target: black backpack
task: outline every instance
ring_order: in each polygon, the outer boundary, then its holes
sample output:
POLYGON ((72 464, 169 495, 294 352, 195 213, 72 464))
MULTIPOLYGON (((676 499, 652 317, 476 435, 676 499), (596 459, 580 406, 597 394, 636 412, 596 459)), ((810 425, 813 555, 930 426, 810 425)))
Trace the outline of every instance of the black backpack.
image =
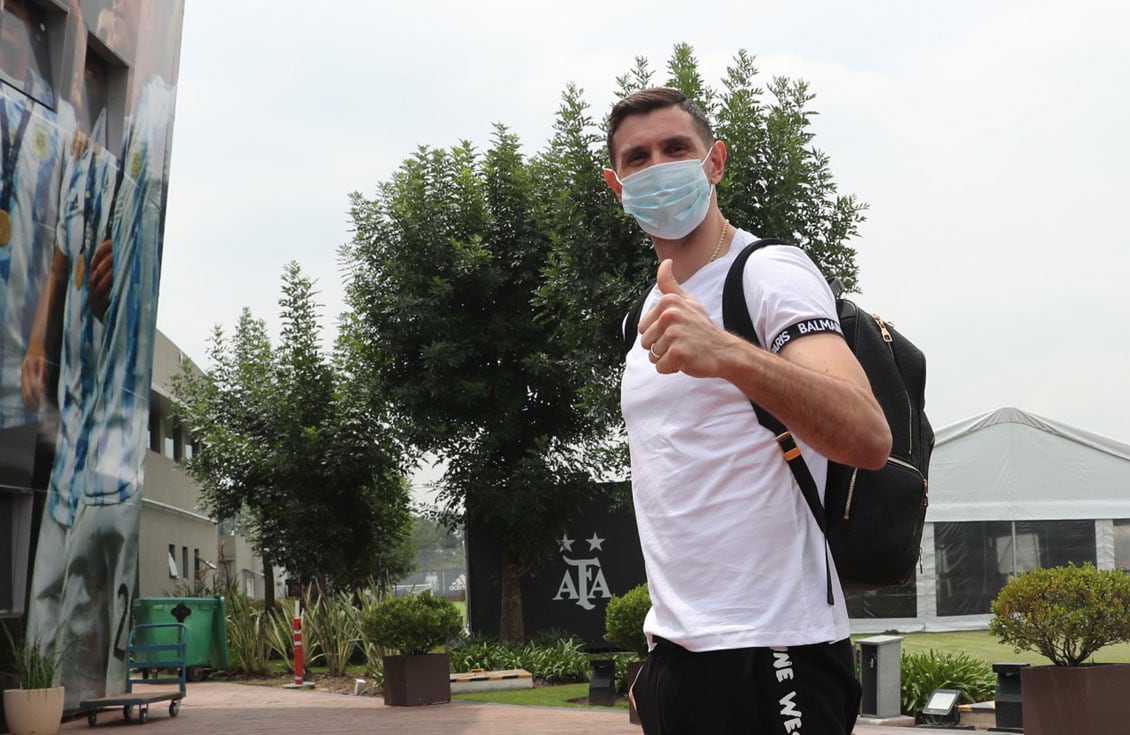
MULTIPOLYGON (((925 360, 923 353, 882 318, 862 312, 856 304, 837 295, 837 311, 845 340, 867 374, 874 394, 887 419, 893 439, 890 457, 882 469, 871 471, 829 462, 823 508, 816 485, 788 430, 772 414, 751 401, 760 423, 774 433, 807 503, 826 538, 844 590, 879 589, 906 584, 912 577, 920 555, 920 544, 928 500, 928 469, 935 436, 924 410, 925 360)), ((737 256, 728 273, 723 291, 723 326, 755 344, 759 343, 745 300, 742 275, 748 255, 763 246, 786 244, 776 239, 761 239, 746 246, 737 256)), ((638 300, 626 319, 623 337, 625 354, 634 345, 640 316, 649 291, 638 300)), ((828 602, 832 603, 832 584, 828 573, 828 602)))

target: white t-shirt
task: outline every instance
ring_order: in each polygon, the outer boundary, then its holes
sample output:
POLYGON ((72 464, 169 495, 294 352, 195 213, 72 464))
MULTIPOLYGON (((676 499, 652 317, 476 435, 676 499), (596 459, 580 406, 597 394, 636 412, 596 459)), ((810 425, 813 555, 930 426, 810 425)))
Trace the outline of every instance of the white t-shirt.
MULTIPOLYGON (((653 606, 643 626, 648 639, 658 635, 693 651, 762 646, 789 646, 841 640, 849 635, 847 613, 833 563, 834 606, 827 603, 825 541, 770 431, 761 426, 746 396, 727 380, 658 374, 638 340, 626 359, 621 398, 630 447, 634 505, 653 606)), ((835 300, 822 275, 803 252, 794 247, 770 246, 752 253, 744 269, 744 291, 761 344, 770 344, 783 330, 806 319, 836 319, 835 300)), ((721 325, 723 284, 732 261, 753 236, 739 230, 726 256, 703 267, 682 284, 721 325)), ((822 494, 828 461, 802 443, 797 442, 822 494)), ((659 300, 655 289, 644 306, 644 314, 659 300)))

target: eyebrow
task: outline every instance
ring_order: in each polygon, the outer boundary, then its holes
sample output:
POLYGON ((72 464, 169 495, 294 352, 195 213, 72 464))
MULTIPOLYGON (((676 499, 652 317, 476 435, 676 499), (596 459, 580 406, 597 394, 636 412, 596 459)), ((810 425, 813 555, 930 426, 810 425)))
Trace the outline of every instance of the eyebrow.
MULTIPOLYGON (((682 144, 692 148, 697 138, 695 135, 678 133, 667 137, 659 141, 660 148, 675 144, 682 144)), ((634 145, 623 148, 619 153, 621 161, 625 161, 633 154, 639 151, 645 150, 649 146, 639 145, 634 145)))

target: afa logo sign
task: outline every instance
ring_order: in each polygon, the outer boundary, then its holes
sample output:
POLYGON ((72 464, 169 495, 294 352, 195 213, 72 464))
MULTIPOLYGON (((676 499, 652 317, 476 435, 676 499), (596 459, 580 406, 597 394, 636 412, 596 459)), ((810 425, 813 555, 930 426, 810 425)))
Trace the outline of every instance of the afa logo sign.
POLYGON ((558 541, 561 557, 566 566, 556 594, 552 599, 556 601, 571 601, 586 610, 594 609, 593 599, 612 597, 599 558, 592 553, 603 550, 605 539, 600 538, 594 532, 591 538, 581 541, 568 538, 568 534, 564 534, 558 541), (587 553, 578 548, 577 552, 573 552, 573 544, 588 543, 587 553), (585 558, 574 558, 573 553, 586 553, 585 558))

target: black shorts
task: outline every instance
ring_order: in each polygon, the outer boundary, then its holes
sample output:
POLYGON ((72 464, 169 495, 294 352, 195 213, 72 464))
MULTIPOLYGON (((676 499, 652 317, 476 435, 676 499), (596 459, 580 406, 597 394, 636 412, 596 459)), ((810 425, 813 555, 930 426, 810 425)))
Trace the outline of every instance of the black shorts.
POLYGON ((855 675, 854 652, 849 638, 835 643, 776 648, 746 648, 695 653, 659 638, 631 689, 645 735, 850 735, 859 711, 861 690, 855 675))

